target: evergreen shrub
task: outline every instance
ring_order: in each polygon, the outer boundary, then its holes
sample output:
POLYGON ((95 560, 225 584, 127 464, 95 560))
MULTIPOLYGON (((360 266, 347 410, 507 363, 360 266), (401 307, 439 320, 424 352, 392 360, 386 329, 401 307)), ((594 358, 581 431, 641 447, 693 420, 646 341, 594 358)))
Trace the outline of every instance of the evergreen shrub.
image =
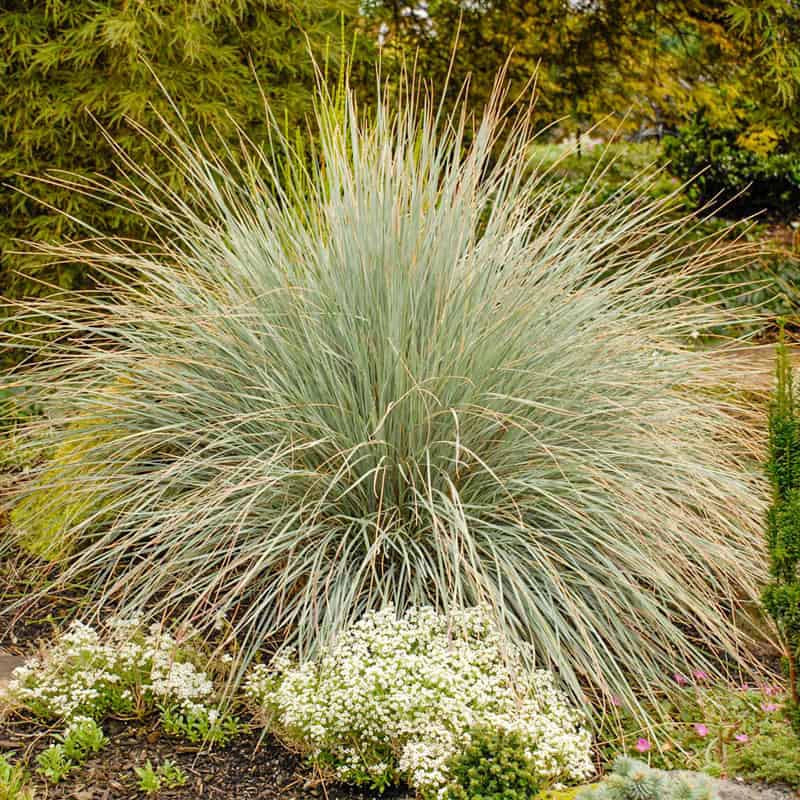
POLYGON ((773 503, 767 517, 767 540, 771 580, 763 594, 765 607, 776 623, 784 643, 788 673, 790 698, 789 713, 794 729, 800 732, 800 712, 798 676, 798 660, 800 653, 800 423, 797 414, 797 399, 787 350, 782 340, 777 347, 776 391, 770 408, 769 431, 769 458, 767 469, 773 488, 773 503))
POLYGON ((541 784, 529 754, 529 747, 525 739, 516 732, 481 727, 472 730, 469 744, 449 765, 454 779, 445 796, 449 800, 527 800, 539 794, 541 784))
POLYGON ((693 200, 703 204, 711 202, 725 206, 725 214, 745 215, 765 210, 784 216, 794 217, 800 210, 800 155, 776 133, 767 128, 742 129, 713 127, 702 117, 680 128, 674 136, 665 137, 664 154, 669 161, 671 171, 683 180, 693 179, 689 192, 693 200))

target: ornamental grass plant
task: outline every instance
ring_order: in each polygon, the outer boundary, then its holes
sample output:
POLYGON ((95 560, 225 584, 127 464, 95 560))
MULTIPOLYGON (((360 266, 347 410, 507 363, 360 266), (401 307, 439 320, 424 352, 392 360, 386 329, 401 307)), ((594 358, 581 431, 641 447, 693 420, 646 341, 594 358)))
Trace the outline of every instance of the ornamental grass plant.
MULTIPOLYGON (((181 125, 141 135, 160 145, 185 179, 180 194, 146 166, 116 153, 130 180, 87 182, 56 174, 48 180, 107 199, 140 216, 150 232, 148 243, 106 238, 90 227, 85 240, 44 247, 53 259, 89 261, 106 282, 99 290, 17 303, 11 313, 25 332, 5 335, 4 345, 29 349, 30 362, 5 380, 25 380, 30 400, 48 408, 47 426, 29 423, 24 445, 71 453, 63 479, 44 462, 15 491, 14 503, 48 490, 86 512, 69 517, 59 581, 81 581, 87 606, 158 620, 171 615, 208 630, 227 617, 245 663, 265 644, 287 643, 306 655, 370 609, 428 604, 443 610, 484 604, 515 642, 530 644, 538 666, 555 668, 573 697, 589 692, 631 700, 681 667, 745 656, 746 640, 731 619, 736 609, 757 599, 761 572, 762 478, 749 466, 759 438, 737 384, 739 365, 694 348, 691 335, 725 321, 723 310, 690 298, 711 269, 723 272, 745 255, 747 246, 715 239, 688 243, 692 220, 675 220, 667 198, 647 200, 634 180, 600 205, 591 202, 592 183, 567 205, 527 160, 534 133, 525 107, 510 113, 501 87, 479 121, 462 110, 448 117, 411 81, 364 110, 346 85, 331 93, 321 87, 316 105, 317 151, 299 151, 270 120, 270 148, 260 150, 243 137, 241 151, 216 154, 181 125)), ((27 536, 22 524, 5 537, 9 549, 27 536)))

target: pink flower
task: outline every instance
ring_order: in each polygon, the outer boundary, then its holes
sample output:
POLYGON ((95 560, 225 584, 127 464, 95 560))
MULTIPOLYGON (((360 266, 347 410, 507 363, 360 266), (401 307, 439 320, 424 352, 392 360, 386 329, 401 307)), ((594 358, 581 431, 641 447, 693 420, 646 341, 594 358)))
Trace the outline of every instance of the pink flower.
POLYGON ((734 737, 737 742, 745 743, 745 742, 749 741, 749 738, 747 734, 741 733, 740 734, 736 734, 734 737))
POLYGON ((689 681, 685 676, 680 673, 676 673, 672 676, 678 685, 683 686, 687 685, 689 681))
POLYGON ((766 712, 773 712, 778 710, 779 706, 777 704, 770 702, 762 703, 761 706, 762 710, 766 712))
POLYGON ((776 696, 780 694, 780 690, 778 687, 767 685, 761 687, 764 694, 768 696, 776 696))
POLYGON ((612 695, 611 700, 611 704, 616 707, 620 707, 622 706, 622 702, 620 698, 616 695, 612 695))
POLYGON ((645 753, 651 749, 651 744, 649 740, 645 738, 639 738, 634 746, 637 751, 641 753, 645 753))
POLYGON ((697 680, 702 682, 708 680, 709 676, 705 671, 698 669, 692 672, 693 677, 697 680))
POLYGON ((698 723, 693 726, 695 731, 699 736, 704 737, 708 735, 709 731, 708 727, 704 724, 698 723))

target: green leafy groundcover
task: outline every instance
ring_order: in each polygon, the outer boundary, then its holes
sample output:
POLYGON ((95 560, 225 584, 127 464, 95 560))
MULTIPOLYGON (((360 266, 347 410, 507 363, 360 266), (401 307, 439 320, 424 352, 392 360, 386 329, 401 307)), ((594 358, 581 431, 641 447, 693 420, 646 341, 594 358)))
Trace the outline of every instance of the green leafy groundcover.
POLYGON ((619 750, 647 759, 651 766, 666 770, 691 770, 716 776, 739 775, 755 779, 755 773, 763 769, 773 772, 772 780, 788 782, 800 759, 800 741, 793 733, 785 712, 790 708, 790 700, 782 686, 770 684, 734 684, 698 669, 685 672, 675 672, 670 678, 676 688, 672 698, 663 697, 651 712, 651 717, 659 722, 649 727, 643 727, 625 703, 616 699, 608 714, 603 716, 598 739, 603 760, 611 762, 619 750), (781 773, 775 766, 780 752, 787 753, 785 772, 781 773), (787 756, 793 750, 799 755, 793 759, 787 756))

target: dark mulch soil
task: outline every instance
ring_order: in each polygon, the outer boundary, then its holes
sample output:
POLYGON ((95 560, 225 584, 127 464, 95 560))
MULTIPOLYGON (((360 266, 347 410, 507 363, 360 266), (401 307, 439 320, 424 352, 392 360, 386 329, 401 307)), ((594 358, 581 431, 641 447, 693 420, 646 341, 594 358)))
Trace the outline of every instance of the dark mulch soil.
MULTIPOLYGON (((303 799, 336 800, 371 800, 373 794, 356 792, 345 787, 326 785, 314 779, 300 759, 271 739, 260 742, 258 733, 243 734, 225 748, 204 752, 161 734, 154 721, 150 724, 126 724, 112 720, 103 726, 111 741, 102 751, 58 785, 40 786, 42 796, 54 800, 123 800, 146 796, 138 790, 134 767, 143 766, 148 759, 156 766, 168 758, 180 767, 189 779, 183 787, 159 792, 159 800, 297 800, 303 799)), ((10 750, 34 764, 36 754, 52 742, 41 726, 22 721, 0 722, 0 750, 10 750)), ((398 798, 403 795, 387 793, 384 798, 398 798)))
MULTIPOLYGON (((78 588, 58 594, 39 595, 36 600, 30 600, 38 585, 31 582, 30 575, 39 572, 30 569, 30 559, 21 555, 3 554, 0 558, 0 651, 11 653, 29 653, 36 641, 50 639, 73 614, 81 593, 78 588)), ((3 528, 0 524, 0 536, 3 528)))

